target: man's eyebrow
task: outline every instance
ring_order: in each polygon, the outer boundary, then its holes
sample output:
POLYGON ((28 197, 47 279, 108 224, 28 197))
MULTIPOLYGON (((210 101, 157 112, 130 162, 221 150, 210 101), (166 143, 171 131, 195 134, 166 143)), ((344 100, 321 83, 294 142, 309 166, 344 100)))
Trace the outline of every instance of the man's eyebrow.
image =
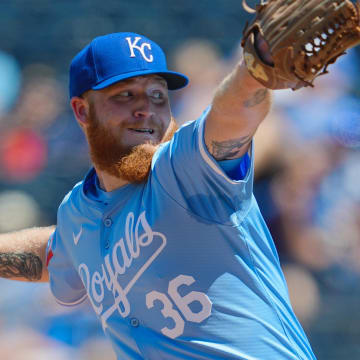
POLYGON ((164 85, 166 88, 167 86, 167 82, 163 77, 157 76, 153 78, 157 80, 164 85))
POLYGON ((163 77, 154 75, 150 75, 146 76, 147 75, 143 76, 139 76, 122 80, 121 81, 120 83, 123 84, 127 84, 131 83, 136 82, 136 79, 140 77, 150 77, 154 80, 158 81, 163 85, 166 87, 167 87, 167 82, 163 77))

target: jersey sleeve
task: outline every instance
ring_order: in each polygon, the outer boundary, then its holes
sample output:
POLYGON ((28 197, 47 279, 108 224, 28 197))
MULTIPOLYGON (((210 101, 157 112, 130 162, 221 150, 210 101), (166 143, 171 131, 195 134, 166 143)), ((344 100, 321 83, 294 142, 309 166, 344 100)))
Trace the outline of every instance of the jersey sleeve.
POLYGON ((164 191, 176 202, 187 210, 209 221, 231 225, 242 221, 251 206, 253 185, 253 170, 254 166, 253 155, 253 143, 249 152, 239 162, 240 171, 246 168, 244 176, 239 180, 231 176, 221 164, 209 153, 204 140, 204 130, 209 109, 208 108, 198 120, 187 123, 178 130, 171 141, 163 145, 154 156, 152 166, 152 176, 161 186, 164 191))
POLYGON ((50 288, 57 302, 62 305, 71 306, 79 304, 87 298, 87 293, 80 278, 78 273, 73 266, 60 235, 59 229, 56 229, 49 239, 47 247, 47 265, 49 273, 50 288))

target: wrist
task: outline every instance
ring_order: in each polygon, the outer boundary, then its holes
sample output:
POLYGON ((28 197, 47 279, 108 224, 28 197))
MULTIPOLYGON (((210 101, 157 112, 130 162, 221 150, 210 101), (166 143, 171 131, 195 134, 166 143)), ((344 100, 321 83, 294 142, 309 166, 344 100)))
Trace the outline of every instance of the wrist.
POLYGON ((249 91, 255 91, 261 89, 267 89, 264 85, 257 80, 256 79, 249 71, 248 66, 247 68, 246 63, 243 58, 242 58, 238 65, 237 71, 239 75, 240 86, 242 83, 242 86, 246 87, 249 91))

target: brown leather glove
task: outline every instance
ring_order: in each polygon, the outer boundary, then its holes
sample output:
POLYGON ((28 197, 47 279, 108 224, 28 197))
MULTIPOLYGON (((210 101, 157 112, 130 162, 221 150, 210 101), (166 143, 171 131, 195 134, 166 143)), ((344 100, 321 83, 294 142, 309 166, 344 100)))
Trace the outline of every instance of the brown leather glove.
MULTIPOLYGON (((336 61, 338 57, 344 54, 346 50, 360 43, 360 6, 358 2, 354 4, 349 0, 269 0, 257 6, 255 10, 256 16, 253 22, 245 27, 242 43, 244 50, 244 59, 250 74, 266 87, 272 89, 281 89, 290 88, 294 90, 308 86, 313 86, 314 79, 318 76, 327 73, 328 66, 336 61), (269 54, 264 54, 258 46, 258 37, 267 43, 272 60, 269 62, 269 54)), ((249 8, 243 0, 244 8, 249 11, 249 8)))

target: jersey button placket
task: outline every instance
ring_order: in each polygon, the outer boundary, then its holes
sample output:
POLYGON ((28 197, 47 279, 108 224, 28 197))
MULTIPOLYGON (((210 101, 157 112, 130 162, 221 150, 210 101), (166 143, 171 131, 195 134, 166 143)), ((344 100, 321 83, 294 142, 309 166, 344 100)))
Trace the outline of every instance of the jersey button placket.
POLYGON ((139 327, 140 322, 139 321, 137 318, 131 318, 130 320, 130 324, 131 326, 137 328, 135 327, 139 327))
POLYGON ((104 226, 108 228, 112 226, 112 219, 110 218, 105 218, 104 221, 104 226))
MULTIPOLYGON (((106 228, 110 228, 111 227, 113 223, 111 218, 108 217, 103 220, 103 223, 106 228)), ((104 249, 109 249, 110 245, 109 240, 107 240, 104 246, 106 248, 104 249)))

